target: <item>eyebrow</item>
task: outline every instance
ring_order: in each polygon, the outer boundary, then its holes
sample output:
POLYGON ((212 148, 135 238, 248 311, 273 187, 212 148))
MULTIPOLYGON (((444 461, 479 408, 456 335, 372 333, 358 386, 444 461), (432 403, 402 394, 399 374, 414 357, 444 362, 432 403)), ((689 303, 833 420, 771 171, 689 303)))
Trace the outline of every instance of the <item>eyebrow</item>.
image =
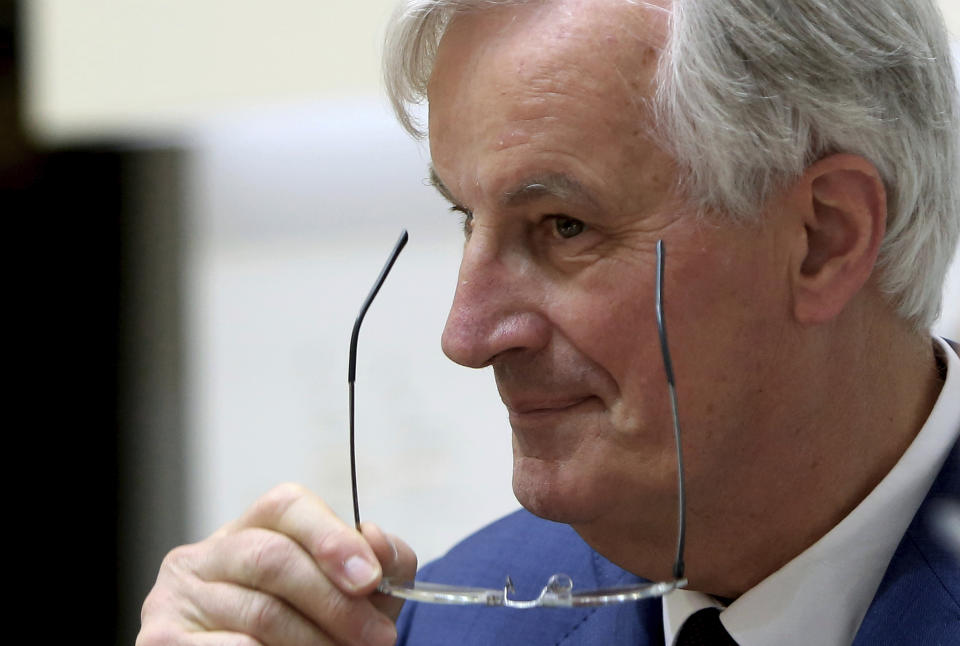
MULTIPOLYGON (((597 202, 592 195, 582 184, 565 174, 551 172, 529 177, 518 183, 516 188, 506 191, 502 196, 499 203, 503 206, 518 206, 543 197, 552 197, 566 201, 577 201, 596 207, 597 202)), ((430 173, 429 181, 446 200, 455 205, 460 204, 436 173, 435 169, 432 165, 428 168, 430 173)))
POLYGON ((455 199, 450 191, 439 177, 432 163, 429 167, 429 183, 449 202, 455 205, 459 205, 459 202, 455 199))
POLYGON ((506 192, 501 199, 501 204, 505 206, 517 206, 544 197, 553 197, 565 201, 577 201, 597 205, 589 191, 578 182, 567 175, 560 173, 547 173, 527 178, 518 184, 518 188, 506 192))

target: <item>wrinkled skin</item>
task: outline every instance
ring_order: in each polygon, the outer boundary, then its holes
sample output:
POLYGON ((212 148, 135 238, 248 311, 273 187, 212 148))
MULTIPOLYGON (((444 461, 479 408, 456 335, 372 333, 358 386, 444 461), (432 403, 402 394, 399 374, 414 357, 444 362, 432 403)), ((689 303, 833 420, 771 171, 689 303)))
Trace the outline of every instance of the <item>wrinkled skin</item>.
POLYGON ((328 644, 386 646, 396 641, 395 621, 401 607, 400 601, 373 593, 382 575, 411 579, 416 571, 416 557, 407 545, 370 524, 364 524, 362 534, 339 520, 317 496, 296 485, 281 485, 264 495, 241 518, 231 522, 200 543, 176 548, 164 560, 155 586, 142 607, 142 629, 136 645, 212 644, 289 646, 328 644))

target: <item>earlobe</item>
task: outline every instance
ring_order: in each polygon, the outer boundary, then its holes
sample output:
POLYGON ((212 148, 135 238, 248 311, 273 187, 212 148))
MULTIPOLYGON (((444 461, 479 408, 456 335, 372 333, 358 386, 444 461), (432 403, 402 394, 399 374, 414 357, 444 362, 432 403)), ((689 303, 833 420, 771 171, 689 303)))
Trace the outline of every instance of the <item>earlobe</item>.
POLYGON ((883 183, 876 168, 864 158, 846 154, 837 154, 821 160, 810 167, 795 187, 803 219, 804 241, 800 261, 794 271, 794 316, 803 325, 815 325, 829 321, 838 316, 868 280, 874 269, 880 245, 884 237, 886 218, 886 195, 883 183))

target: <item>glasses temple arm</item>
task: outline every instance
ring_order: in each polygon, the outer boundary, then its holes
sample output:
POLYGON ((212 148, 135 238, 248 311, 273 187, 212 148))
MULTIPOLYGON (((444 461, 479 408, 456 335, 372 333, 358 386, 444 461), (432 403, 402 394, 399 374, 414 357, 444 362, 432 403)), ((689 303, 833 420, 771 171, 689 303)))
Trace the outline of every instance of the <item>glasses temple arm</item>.
POLYGON ((673 571, 674 579, 683 579, 685 566, 684 561, 685 535, 686 516, 684 470, 677 397, 672 362, 669 350, 663 305, 663 296, 665 253, 665 245, 660 239, 657 243, 657 258, 656 313, 661 352, 669 390, 673 420, 678 470, 678 538, 677 551, 673 571))
POLYGON ((403 229, 392 251, 373 286, 363 303, 354 324, 351 337, 349 352, 348 372, 349 410, 349 436, 353 505, 355 525, 359 530, 360 520, 357 486, 356 451, 355 446, 355 425, 354 386, 356 375, 357 346, 360 327, 366 313, 380 289, 400 253, 408 241, 408 232, 403 229))
POLYGON ((360 328, 367 311, 384 283, 386 278, 400 253, 408 241, 408 232, 404 229, 401 233, 392 251, 373 286, 363 303, 354 324, 352 332, 349 352, 348 383, 354 383, 356 375, 356 362, 358 337, 360 328))

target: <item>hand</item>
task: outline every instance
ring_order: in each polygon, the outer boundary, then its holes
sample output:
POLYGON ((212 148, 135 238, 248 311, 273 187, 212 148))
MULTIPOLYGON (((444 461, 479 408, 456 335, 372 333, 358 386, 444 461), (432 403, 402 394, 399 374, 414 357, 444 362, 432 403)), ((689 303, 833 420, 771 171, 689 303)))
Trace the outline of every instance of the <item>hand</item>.
POLYGON ((338 519, 321 499, 298 485, 280 485, 259 499, 242 517, 226 525, 204 541, 174 549, 164 559, 156 583, 143 605, 137 646, 182 644, 263 646, 326 645, 388 646, 396 641, 395 621, 403 601, 374 592, 382 576, 412 579, 416 570, 416 556, 406 544, 369 523, 362 526, 362 533, 338 519))

